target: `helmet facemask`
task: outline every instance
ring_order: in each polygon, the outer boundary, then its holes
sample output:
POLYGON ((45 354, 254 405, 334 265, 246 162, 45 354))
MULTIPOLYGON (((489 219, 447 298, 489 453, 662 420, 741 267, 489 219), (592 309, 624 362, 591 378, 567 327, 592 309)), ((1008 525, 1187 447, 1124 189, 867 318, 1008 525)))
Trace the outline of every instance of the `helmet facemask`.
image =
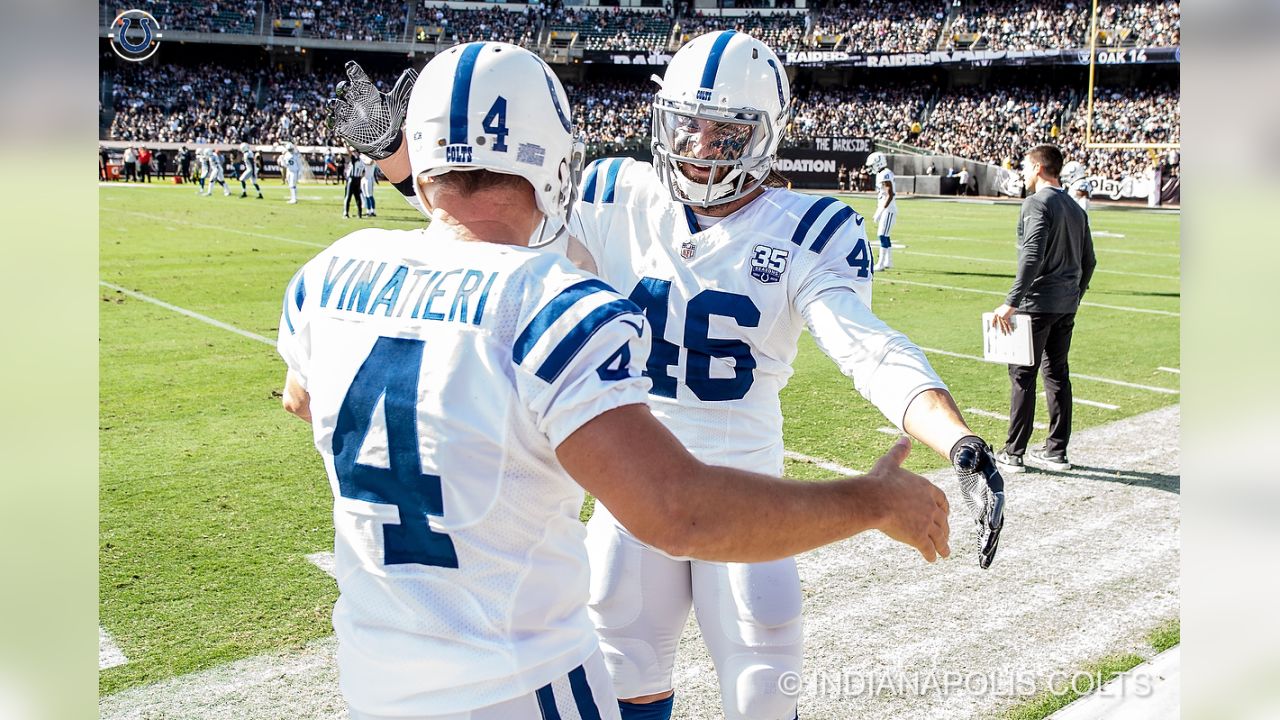
POLYGON ((653 136, 652 149, 658 171, 677 202, 704 207, 731 202, 750 194, 764 182, 772 166, 772 149, 777 131, 768 113, 753 108, 723 108, 666 99, 659 95, 653 106, 652 117, 653 136))

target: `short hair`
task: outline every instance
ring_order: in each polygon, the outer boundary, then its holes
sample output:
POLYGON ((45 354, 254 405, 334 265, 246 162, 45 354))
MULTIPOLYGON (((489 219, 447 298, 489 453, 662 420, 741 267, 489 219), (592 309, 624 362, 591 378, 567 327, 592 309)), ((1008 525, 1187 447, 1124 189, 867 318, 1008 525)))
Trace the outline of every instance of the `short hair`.
POLYGON ((443 189, 465 196, 472 195, 483 190, 505 188, 517 188, 524 187, 532 189, 532 185, 522 176, 506 173, 501 173, 483 169, 473 170, 454 170, 430 177, 431 182, 441 185, 443 189))
POLYGON ((1055 179, 1059 177, 1064 163, 1064 158, 1062 152, 1055 144, 1041 144, 1028 151, 1026 157, 1041 165, 1045 174, 1055 179))

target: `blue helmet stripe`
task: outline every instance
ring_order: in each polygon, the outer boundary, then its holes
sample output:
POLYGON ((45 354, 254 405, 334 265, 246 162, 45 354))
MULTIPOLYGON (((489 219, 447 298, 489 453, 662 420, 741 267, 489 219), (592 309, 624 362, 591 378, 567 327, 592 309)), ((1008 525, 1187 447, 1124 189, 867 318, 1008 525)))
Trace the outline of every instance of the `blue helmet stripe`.
POLYGON ((547 85, 552 101, 560 122, 563 128, 566 132, 572 132, 570 121, 563 108, 558 97, 550 70, 545 63, 542 63, 542 68, 546 79, 547 85))
POLYGON ((483 48, 485 43, 474 43, 464 49, 456 69, 450 105, 450 144, 463 144, 467 143, 469 102, 472 78, 477 57, 483 48))
POLYGON ((724 51, 731 38, 736 34, 736 30, 725 30, 716 39, 708 56, 702 77, 700 88, 713 88, 724 51))

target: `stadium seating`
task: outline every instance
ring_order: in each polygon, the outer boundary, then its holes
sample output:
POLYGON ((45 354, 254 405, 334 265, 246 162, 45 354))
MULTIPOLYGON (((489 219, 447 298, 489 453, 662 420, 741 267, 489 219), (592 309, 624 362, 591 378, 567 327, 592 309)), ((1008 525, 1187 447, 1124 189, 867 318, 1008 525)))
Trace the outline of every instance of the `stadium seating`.
POLYGON ((611 9, 592 10, 579 8, 557 10, 547 21, 549 31, 555 39, 570 40, 577 46, 585 50, 665 50, 671 34, 672 19, 666 12, 647 12, 635 10, 611 9))

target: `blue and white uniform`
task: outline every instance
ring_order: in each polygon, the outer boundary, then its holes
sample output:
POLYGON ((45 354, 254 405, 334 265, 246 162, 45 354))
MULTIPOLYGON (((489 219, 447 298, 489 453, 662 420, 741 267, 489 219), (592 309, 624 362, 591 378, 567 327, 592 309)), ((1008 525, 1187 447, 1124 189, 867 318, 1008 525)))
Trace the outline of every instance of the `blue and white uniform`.
MULTIPOLYGON (((839 200, 772 188, 723 219, 701 217, 672 198, 651 165, 622 158, 599 160, 587 169, 570 229, 592 255, 599 275, 644 310, 654 333, 646 373, 654 383, 649 397, 653 412, 700 461, 779 475, 783 470, 782 415, 779 395, 791 375, 801 332, 807 327, 823 351, 853 380, 855 387, 900 429, 908 403, 924 390, 945 387, 918 348, 871 313, 872 257, 861 216, 839 200)), ((701 562, 669 556, 638 541, 599 504, 587 530, 592 562, 591 610, 619 697, 632 697, 670 690, 676 647, 692 604, 719 676, 727 719, 791 720, 796 698, 777 693, 780 674, 800 671, 803 646, 800 587, 794 559, 752 564, 701 562)))
POLYGON ((884 184, 888 183, 890 187, 894 187, 894 174, 890 169, 885 168, 877 172, 875 181, 877 192, 877 209, 873 219, 877 226, 877 233, 881 241, 882 247, 891 247, 886 242, 890 238, 893 225, 897 215, 896 194, 889 200, 889 193, 884 188, 884 184))
POLYGON ((1083 178, 1071 183, 1069 190, 1069 195, 1081 208, 1087 212, 1089 208, 1090 197, 1093 189, 1091 183, 1088 178, 1083 178))
POLYGON ((315 445, 322 456, 334 497, 336 573, 341 594, 333 611, 341 688, 354 717, 545 718, 618 718, 617 705, 587 611, 588 565, 579 513, 584 492, 560 467, 554 448, 593 417, 616 407, 645 402, 650 382, 642 374, 649 346, 649 328, 639 308, 555 253, 459 240, 440 222, 424 231, 360 230, 341 239, 306 264, 288 284, 277 349, 309 394, 315 445))

